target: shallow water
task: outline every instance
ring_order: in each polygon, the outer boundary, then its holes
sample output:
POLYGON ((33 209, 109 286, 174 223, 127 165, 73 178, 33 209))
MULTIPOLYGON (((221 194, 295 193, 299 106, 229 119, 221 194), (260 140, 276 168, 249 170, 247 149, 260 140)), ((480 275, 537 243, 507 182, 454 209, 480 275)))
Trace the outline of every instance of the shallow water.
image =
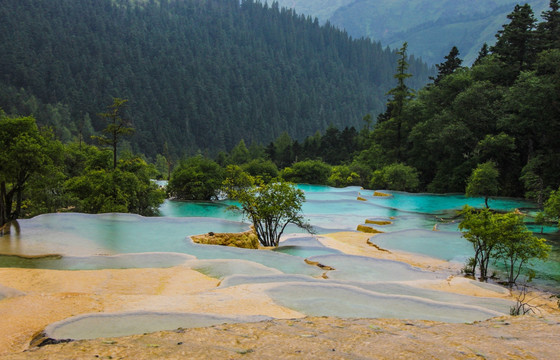
POLYGON ((426 299, 405 295, 389 295, 378 292, 365 290, 354 286, 333 284, 300 283, 282 284, 267 290, 268 294, 280 304, 312 316, 367 317, 410 319, 420 319, 451 322, 460 322, 481 320, 500 315, 504 313, 477 306, 456 304, 426 299))
POLYGON ((74 317, 49 325, 45 330, 46 336, 55 339, 71 339, 76 340, 93 339, 101 337, 118 337, 157 331, 184 328, 206 327, 219 324, 230 323, 257 322, 272 319, 265 316, 230 316, 188 313, 136 312, 134 313, 102 313, 88 314, 74 317))
MULTIPOLYGON (((161 207, 162 217, 147 218, 128 214, 49 214, 19 221, 19 230, 0 238, 0 267, 14 267, 81 270, 86 269, 187 266, 221 280, 221 287, 249 284, 263 284, 266 293, 278 303, 308 315, 330 315, 346 317, 393 317, 438 320, 458 322, 478 320, 509 312, 510 301, 452 294, 414 286, 415 282, 440 281, 450 274, 422 270, 400 262, 348 255, 322 245, 314 236, 293 233, 281 241, 280 246, 272 251, 253 250, 195 244, 187 236, 211 232, 243 232, 249 228, 239 214, 226 210, 234 202, 189 202, 167 201, 161 207), (306 263, 305 258, 334 269, 329 271, 306 263)), ((461 237, 454 215, 466 204, 481 207, 485 201, 481 198, 466 198, 461 195, 410 194, 390 191, 390 197, 374 197, 373 192, 354 187, 339 189, 323 186, 299 185, 308 198, 303 207, 304 215, 320 234, 336 231, 353 231, 367 220, 391 220, 389 225, 366 224, 384 233, 373 236, 372 241, 382 248, 408 252, 462 264, 472 253, 471 245, 461 237), (358 195, 367 201, 357 201, 358 195)), ((77 326, 87 335, 86 329, 106 320, 116 328, 129 326, 143 333, 149 323, 164 323, 167 330, 177 323, 170 322, 168 315, 143 313, 80 317, 54 328, 72 332, 72 326, 77 326)), ((550 289, 558 289, 560 282, 560 237, 546 234, 554 248, 549 262, 534 264, 538 280, 550 289)), ((517 199, 494 199, 489 203, 493 209, 510 210, 534 206, 529 202, 517 199)), ((113 336, 107 329, 86 336, 113 336)), ((299 232, 297 228, 289 227, 285 233, 299 232)), ((500 288, 480 283, 492 291, 500 288)), ((555 227, 545 227, 546 232, 556 231, 555 227)))

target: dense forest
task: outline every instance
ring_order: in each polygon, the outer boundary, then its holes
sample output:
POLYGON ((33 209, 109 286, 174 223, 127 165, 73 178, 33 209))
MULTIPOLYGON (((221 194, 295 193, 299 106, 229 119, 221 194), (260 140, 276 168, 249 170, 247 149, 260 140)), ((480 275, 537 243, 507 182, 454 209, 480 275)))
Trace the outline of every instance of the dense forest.
MULTIPOLYGON (((80 138, 87 142, 106 125, 98 115, 114 97, 129 99, 128 116, 136 131, 123 145, 129 144, 129 149, 152 158, 163 153, 165 143, 168 152, 176 157, 197 152, 215 154, 220 150, 229 150, 243 138, 248 142, 267 143, 285 131, 297 139, 332 125, 336 127, 359 126, 363 114, 383 112, 387 92, 394 84, 393 74, 397 53, 369 40, 350 38, 346 33, 328 25, 320 26, 317 19, 298 15, 292 10, 280 9, 277 3, 269 5, 252 0, 176 0, 144 1, 114 0, 3 0, 0 10, 0 107, 9 114, 34 115, 40 125, 52 125, 56 137, 64 142, 80 138)), ((421 87, 433 73, 425 64, 411 57, 409 61, 414 76, 410 84, 414 87, 421 87)))
POLYGON ((527 197, 543 205, 549 195, 560 186, 560 14, 558 0, 551 0, 549 9, 542 14, 543 21, 538 24, 530 5, 516 6, 508 16, 509 20, 496 35, 496 43, 493 47, 483 46, 473 66, 463 68, 459 49, 453 47, 442 63, 437 65, 438 73, 430 84, 415 93, 409 86, 410 70, 407 62, 406 45, 400 49, 397 70, 394 75, 398 85, 389 91, 390 96, 385 113, 378 115, 375 125, 371 116, 366 115, 359 130, 348 126, 342 130, 332 127, 323 132, 307 137, 304 141, 294 140, 286 133, 265 147, 248 147, 241 142, 228 154, 222 154, 216 159, 219 165, 237 164, 253 175, 258 174, 258 165, 269 178, 271 164, 265 165, 262 161, 271 161, 281 176, 288 180, 337 186, 356 185, 375 188, 443 193, 455 192, 488 196, 494 195, 527 197))
POLYGON ((256 142, 252 133, 248 136, 249 147, 242 138, 230 151, 220 151, 213 159, 202 154, 179 158, 164 149, 151 164, 121 145, 142 129, 131 123, 126 110, 135 104, 126 99, 114 98, 104 103, 99 116, 102 129, 95 137, 97 144, 110 146, 107 150, 83 143, 80 139, 64 144, 56 133, 58 128, 38 127, 34 117, 0 111, 0 211, 0 223, 26 216, 54 211, 112 212, 133 212, 148 215, 155 214, 165 195, 151 179, 157 177, 170 179, 166 196, 189 200, 210 200, 220 196, 224 179, 246 174, 268 181, 278 178, 297 183, 328 184, 334 186, 360 185, 368 188, 416 191, 465 193, 469 196, 524 196, 537 202, 550 219, 559 220, 560 209, 560 5, 558 0, 550 0, 550 9, 542 13, 542 21, 538 23, 530 5, 516 6, 499 32, 494 46, 483 45, 472 67, 463 67, 459 49, 452 47, 428 85, 416 92, 411 89, 412 70, 406 42, 395 54, 394 86, 387 91, 388 98, 385 109, 375 120, 371 114, 362 114, 358 128, 351 126, 339 128, 334 125, 301 139, 295 138, 285 131, 265 145, 256 142))

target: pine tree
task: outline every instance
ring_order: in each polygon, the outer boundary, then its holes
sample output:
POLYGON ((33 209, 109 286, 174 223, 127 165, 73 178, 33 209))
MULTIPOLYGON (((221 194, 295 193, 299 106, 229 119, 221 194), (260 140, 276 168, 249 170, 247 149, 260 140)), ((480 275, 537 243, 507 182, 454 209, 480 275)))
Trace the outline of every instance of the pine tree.
POLYGON ((487 44, 488 43, 484 43, 480 50, 476 59, 473 64, 473 66, 479 65, 482 61, 482 60, 488 56, 489 52, 489 48, 487 44))
POLYGON ((542 13, 543 22, 539 23, 537 30, 538 43, 539 51, 553 49, 560 49, 560 5, 558 0, 550 0, 549 7, 551 9, 542 13))
POLYGON ((116 169, 117 165, 117 147, 119 142, 123 136, 130 135, 135 131, 132 127, 128 127, 129 121, 123 118, 123 109, 128 100, 119 98, 113 98, 113 103, 108 107, 108 111, 105 113, 101 113, 98 115, 106 119, 110 122, 103 131, 106 136, 97 136, 91 137, 98 141, 102 145, 108 145, 112 147, 113 155, 113 168, 116 169))
POLYGON ((453 46, 448 55, 444 57, 446 61, 436 65, 437 71, 438 69, 438 74, 436 78, 431 78, 436 86, 445 76, 452 74, 456 69, 460 68, 463 60, 458 57, 459 51, 456 46, 453 46))
POLYGON ((401 48, 397 51, 397 55, 399 56, 397 64, 397 71, 394 76, 397 80, 397 86, 389 91, 388 94, 393 96, 393 98, 390 102, 391 110, 391 118, 395 119, 396 123, 396 135, 397 157, 397 161, 401 161, 402 123, 402 111, 405 104, 412 96, 413 94, 410 88, 406 85, 405 80, 413 76, 407 72, 409 65, 407 61, 407 49, 408 45, 406 41, 401 48))
POLYGON ((496 44, 491 49, 505 65, 511 67, 512 73, 512 78, 507 80, 513 81, 520 72, 529 68, 535 59, 536 51, 534 39, 535 35, 534 31, 536 22, 533 12, 530 5, 526 4, 522 6, 516 5, 513 12, 506 17, 511 20, 509 24, 503 25, 503 29, 496 34, 497 40, 496 44))

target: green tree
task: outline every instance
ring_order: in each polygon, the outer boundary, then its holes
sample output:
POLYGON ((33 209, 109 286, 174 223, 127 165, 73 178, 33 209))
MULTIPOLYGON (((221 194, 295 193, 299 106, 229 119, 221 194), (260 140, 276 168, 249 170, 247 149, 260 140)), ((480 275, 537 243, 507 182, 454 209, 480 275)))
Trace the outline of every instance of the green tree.
POLYGON ((264 246, 278 246, 280 238, 287 226, 292 224, 310 232, 312 231, 312 227, 303 217, 301 210, 305 197, 303 191, 295 188, 292 184, 282 181, 271 182, 267 184, 254 178, 251 179, 251 185, 243 187, 238 185, 239 181, 235 179, 227 178, 224 183, 224 188, 229 198, 238 201, 241 212, 251 221, 257 234, 260 243, 264 246))
POLYGON ((459 229, 463 232, 463 237, 472 244, 475 252, 474 257, 471 258, 469 265, 474 275, 477 267, 478 267, 481 279, 486 281, 488 273, 488 269, 494 250, 497 245, 499 233, 495 223, 495 220, 488 208, 477 210, 469 206, 465 206, 462 212, 463 218, 459 225, 459 229))
POLYGON ((497 195, 499 187, 498 181, 499 173, 494 163, 490 161, 479 165, 473 171, 467 183, 465 193, 467 197, 484 196, 485 198, 485 204, 486 208, 489 208, 488 201, 489 197, 497 195))
POLYGON ((503 29, 496 34, 497 42, 491 49, 493 53, 498 55, 498 57, 504 64, 510 68, 511 72, 510 78, 505 80, 510 84, 520 72, 529 68, 532 64, 535 58, 536 52, 534 28, 535 28, 536 20, 530 5, 516 5, 513 11, 506 17, 511 21, 507 24, 503 25, 503 29))
POLYGON ((183 200, 211 200, 217 198, 220 189, 224 178, 222 169, 216 162, 199 155, 181 162, 174 170, 171 175, 168 186, 169 195, 175 198, 183 200))
POLYGON ((292 167, 287 167, 282 170, 281 176, 284 180, 295 183, 318 184, 326 184, 331 172, 331 167, 327 164, 319 160, 307 160, 295 163, 292 167))
POLYGON ((560 5, 558 0, 550 0, 549 5, 550 10, 542 12, 542 17, 544 21, 538 24, 537 29, 537 35, 539 43, 539 50, 560 49, 560 5))
POLYGON ((248 149, 243 139, 231 150, 230 157, 230 162, 233 164, 241 165, 249 161, 250 157, 250 154, 248 149))
POLYGON ((531 158, 522 170, 520 180, 523 182, 525 190, 525 198, 536 201, 540 208, 542 207, 544 202, 545 192, 546 191, 542 174, 544 162, 542 154, 531 158))
POLYGON ((448 55, 445 56, 445 61, 439 64, 436 64, 436 69, 438 70, 438 74, 436 78, 431 78, 434 80, 434 84, 437 85, 442 78, 455 72, 459 67, 460 69, 463 60, 458 57, 459 51, 456 46, 453 46, 448 55))
POLYGON ((52 162, 47 153, 47 140, 40 132, 33 117, 10 117, 0 111, 0 227, 10 221, 18 219, 21 215, 25 189, 31 177, 42 171, 52 162))
POLYGON ((168 165, 167 160, 164 155, 158 154, 156 155, 155 164, 156 170, 157 170, 159 174, 157 176, 158 179, 169 179, 167 178, 168 172, 168 165))
POLYGON ((290 165, 293 161, 293 157, 292 146, 293 142, 290 136, 287 132, 283 132, 276 140, 274 143, 273 148, 269 150, 269 155, 274 162, 281 168, 290 165))
POLYGON ((413 75, 407 72, 409 65, 407 61, 407 45, 406 41, 401 48, 397 52, 398 57, 397 66, 397 72, 393 75, 397 82, 397 86, 390 90, 387 94, 393 97, 388 103, 387 106, 386 116, 382 117, 378 117, 378 121, 376 125, 375 138, 388 151, 394 152, 394 161, 402 162, 403 119, 402 115, 404 106, 411 98, 414 94, 406 84, 406 80, 413 75), (386 144, 388 140, 391 144, 386 144))
POLYGON ((493 214, 496 219, 495 224, 498 230, 498 241, 495 249, 496 253, 496 258, 502 260, 506 269, 509 285, 513 286, 517 280, 522 270, 532 259, 546 260, 552 247, 547 245, 545 239, 538 238, 531 233, 525 225, 521 216, 514 213, 508 213, 506 214, 493 214))
POLYGON ((104 136, 94 136, 93 138, 97 140, 101 145, 108 145, 112 148, 113 154, 113 169, 116 169, 117 165, 117 148, 119 143, 124 136, 131 135, 134 131, 133 127, 129 127, 130 123, 127 119, 123 118, 123 114, 124 108, 128 100, 119 98, 113 98, 113 103, 108 107, 108 111, 104 113, 100 113, 99 116, 106 118, 109 123, 105 129, 103 130, 104 136))
POLYGON ((485 42, 482 46, 478 53, 477 57, 473 63, 473 66, 479 65, 488 55, 489 53, 489 49, 487 43, 485 42))
POLYGON ((242 169, 250 175, 254 177, 258 176, 262 178, 264 182, 269 182, 278 177, 279 173, 277 166, 273 162, 269 160, 255 159, 243 165, 242 164, 242 169))
POLYGON ((53 135, 49 130, 42 129, 41 134, 45 140, 45 146, 42 151, 47 155, 49 160, 40 170, 30 177, 24 193, 24 200, 22 204, 22 217, 30 217, 45 213, 53 213, 61 210, 68 206, 69 202, 69 198, 64 189, 64 181, 68 178, 68 173, 65 169, 66 150, 67 146, 58 141, 54 140, 53 135))
POLYGON ((337 166, 333 166, 331 174, 328 179, 328 185, 336 187, 344 187, 354 185, 360 185, 361 181, 360 175, 353 171, 352 171, 350 167, 345 165, 341 165, 337 166))
POLYGON ((133 156, 119 160, 117 168, 113 170, 110 161, 111 153, 107 150, 101 151, 96 149, 87 155, 96 158, 109 158, 102 167, 98 161, 89 161, 85 169, 80 175, 69 178, 64 185, 65 190, 69 195, 77 211, 89 213, 104 213, 111 212, 134 213, 146 216, 157 215, 159 207, 165 198, 165 192, 159 189, 151 180, 156 171, 154 167, 147 164, 144 160, 133 156))
POLYGON ((419 179, 417 170, 410 166, 400 163, 394 163, 374 172, 370 186, 373 188, 383 188, 391 190, 404 191, 413 191, 419 188, 419 179))
POLYGON ((554 219, 558 219, 558 223, 560 226, 560 186, 557 191, 552 191, 548 199, 545 204, 545 214, 549 217, 554 219))

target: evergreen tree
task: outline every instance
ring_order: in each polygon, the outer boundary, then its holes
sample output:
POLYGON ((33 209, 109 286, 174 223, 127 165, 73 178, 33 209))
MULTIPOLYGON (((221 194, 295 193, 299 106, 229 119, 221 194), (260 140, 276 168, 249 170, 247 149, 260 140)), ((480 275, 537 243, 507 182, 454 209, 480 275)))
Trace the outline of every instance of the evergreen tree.
POLYGON ((520 72, 529 68, 535 59, 536 53, 536 48, 534 39, 535 35, 534 31, 536 22, 533 12, 529 4, 523 5, 516 5, 513 12, 506 17, 510 20, 510 23, 503 25, 503 29, 496 34, 497 42, 491 49, 506 66, 510 67, 512 74, 508 80, 508 83, 512 83, 515 78, 520 72))
POLYGON ((107 119, 109 123, 103 131, 106 136, 94 136, 93 138, 97 140, 101 145, 107 145, 111 146, 113 153, 113 169, 116 169, 117 165, 117 147, 124 136, 130 135, 134 132, 134 128, 127 126, 130 124, 129 120, 123 118, 124 107, 128 100, 119 98, 113 98, 113 103, 108 108, 107 112, 98 114, 103 118, 107 119))
POLYGON ((539 24, 537 28, 538 44, 539 50, 560 49, 560 5, 558 0, 550 0, 549 6, 550 10, 542 12, 542 17, 544 21, 539 24))
POLYGON ((437 85, 443 77, 447 76, 447 75, 451 74, 460 67, 462 63, 462 59, 458 58, 459 52, 458 47, 453 46, 448 55, 444 57, 446 61, 436 65, 437 71, 438 69, 438 74, 436 78, 430 78, 434 80, 434 84, 437 85))
MULTIPOLYGON (((397 61, 397 54, 368 39, 352 39, 344 32, 330 25, 320 26, 318 22, 284 9, 253 0, 171 0, 165 1, 3 0, 0 12, 0 106, 8 110, 14 107, 26 108, 22 115, 35 114, 39 124, 54 126, 56 136, 69 141, 87 133, 80 124, 86 113, 93 114, 106 107, 103 101, 116 93, 135 104, 128 111, 136 130, 130 141, 131 149, 152 158, 162 151, 162 144, 167 141, 171 155, 194 154, 200 151, 213 155, 232 148, 241 140, 266 144, 286 131, 290 137, 302 141, 306 135, 326 130, 330 123, 341 130, 346 126, 361 126, 363 114, 382 112, 386 93, 391 87, 391 64, 397 61)), ((415 74, 409 84, 420 87, 433 72, 418 59, 410 59, 415 74)), ((93 130, 100 132, 107 125, 92 116, 93 130)))
POLYGON ((488 43, 484 43, 479 51, 478 55, 473 64, 473 66, 479 65, 483 59, 487 57, 489 53, 489 48, 487 44, 488 43))
POLYGON ((413 95, 412 90, 407 85, 405 81, 413 75, 407 72, 409 65, 407 61, 407 49, 408 45, 406 41, 397 52, 398 57, 397 64, 397 71, 394 75, 394 77, 397 81, 397 86, 387 93, 392 96, 392 98, 386 107, 391 109, 390 118, 391 125, 386 122, 387 126, 392 127, 394 132, 394 140, 393 148, 395 152, 395 160, 398 162, 402 161, 402 140, 403 136, 402 131, 403 120, 402 115, 403 109, 407 101, 409 101, 413 95))

